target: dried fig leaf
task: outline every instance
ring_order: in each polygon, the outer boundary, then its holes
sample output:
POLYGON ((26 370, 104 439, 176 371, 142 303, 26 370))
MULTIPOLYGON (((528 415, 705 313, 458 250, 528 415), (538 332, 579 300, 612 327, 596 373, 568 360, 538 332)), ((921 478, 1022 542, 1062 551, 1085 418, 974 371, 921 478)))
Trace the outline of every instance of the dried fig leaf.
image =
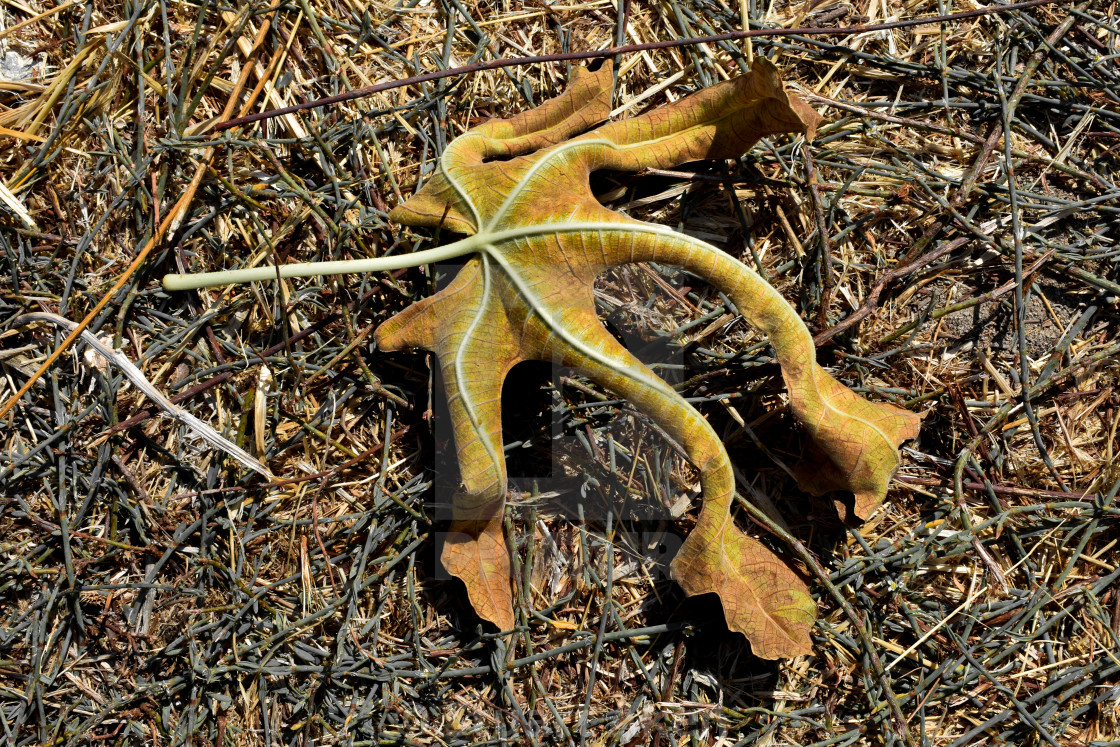
POLYGON ((478 615, 507 630, 514 620, 508 557, 500 527, 507 485, 501 433, 501 386, 509 370, 522 359, 553 361, 573 368, 631 402, 681 444, 701 475, 704 502, 697 524, 672 564, 672 575, 690 595, 714 592, 721 597, 729 628, 745 633, 759 657, 774 658, 808 653, 816 608, 804 582, 780 557, 736 527, 731 515, 735 484, 727 453, 712 427, 669 386, 621 346, 596 317, 592 287, 597 276, 612 266, 647 261, 685 267, 723 289, 750 323, 768 335, 781 365, 795 415, 806 427, 842 487, 853 490, 867 506, 881 500, 898 462, 898 443, 916 433, 917 417, 895 408, 867 402, 837 382, 817 364, 810 332, 782 296, 749 268, 709 244, 662 226, 638 221, 603 207, 590 191, 589 175, 599 169, 634 171, 704 159, 738 157, 767 134, 813 131, 818 117, 807 105, 785 92, 774 65, 759 59, 750 73, 632 119, 609 123, 578 135, 607 117, 610 103, 611 66, 576 72, 565 94, 509 120, 490 120, 455 139, 441 157, 438 173, 389 217, 407 225, 440 226, 469 235, 465 244, 474 254, 449 286, 384 323, 375 333, 380 349, 424 348, 436 353, 443 375, 463 485, 454 498, 453 527, 441 559, 450 572, 463 580, 478 615))

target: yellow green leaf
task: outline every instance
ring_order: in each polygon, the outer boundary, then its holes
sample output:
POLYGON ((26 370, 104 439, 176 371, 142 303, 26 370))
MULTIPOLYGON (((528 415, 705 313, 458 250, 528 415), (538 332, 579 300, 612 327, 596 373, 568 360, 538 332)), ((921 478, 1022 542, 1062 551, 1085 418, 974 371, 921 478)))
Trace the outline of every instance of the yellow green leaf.
POLYGON ((599 274, 617 265, 648 261, 685 267, 724 291, 747 321, 768 335, 780 363, 794 413, 812 437, 834 487, 853 490, 863 507, 881 500, 898 462, 897 445, 917 432, 917 417, 894 407, 868 402, 841 385, 816 363, 812 338, 791 305, 754 271, 713 246, 663 226, 635 220, 602 206, 589 189, 592 171, 667 168, 693 160, 738 157, 766 135, 813 131, 817 114, 784 90, 774 65, 759 59, 750 73, 637 117, 589 129, 608 117, 612 69, 577 70, 564 94, 512 119, 488 121, 450 143, 433 178, 389 217, 406 225, 439 226, 469 236, 455 245, 472 256, 449 286, 384 323, 375 333, 380 349, 424 348, 435 353, 443 373, 462 482, 454 500, 453 525, 441 559, 450 572, 463 580, 478 615, 507 630, 514 621, 508 558, 501 526, 506 490, 501 428, 501 387, 508 370, 524 359, 546 360, 569 366, 634 404, 681 444, 700 474, 704 501, 697 523, 671 566, 673 576, 689 595, 713 592, 720 596, 729 628, 745 633, 759 657, 772 658, 808 653, 816 608, 805 582, 780 557, 736 527, 731 515, 735 483, 728 454, 711 426, 681 396, 621 346, 596 317, 592 285, 599 274))

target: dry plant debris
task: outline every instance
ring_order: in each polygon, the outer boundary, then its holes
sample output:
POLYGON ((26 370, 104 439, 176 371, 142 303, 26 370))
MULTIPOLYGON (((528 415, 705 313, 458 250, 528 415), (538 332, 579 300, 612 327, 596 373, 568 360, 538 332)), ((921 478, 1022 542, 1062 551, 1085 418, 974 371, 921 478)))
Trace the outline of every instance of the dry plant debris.
MULTIPOLYGON (((441 270, 264 284, 171 297, 158 286, 163 273, 410 253, 446 241, 433 230, 399 228, 387 215, 432 176, 447 145, 485 119, 525 111, 563 91, 570 72, 562 62, 496 71, 411 87, 210 137, 231 96, 256 111, 471 61, 696 36, 744 27, 841 26, 956 9, 934 3, 727 4, 702 0, 618 3, 382 3, 46 5, 30 0, 0 10, 4 50, 30 61, 30 77, 0 82, 2 179, 0 322, 43 309, 77 320, 100 301, 197 175, 199 185, 182 218, 90 326, 175 401, 286 478, 267 485, 151 411, 134 388, 78 351, 61 359, 0 428, 0 731, 14 744, 154 743, 555 744, 1017 744, 1104 745, 1120 739, 1119 470, 1117 175, 1119 32, 1110 2, 1055 5, 930 27, 823 38, 798 35, 631 54, 616 61, 612 117, 635 116, 770 60, 825 119, 812 143, 766 138, 743 159, 601 176, 594 194, 611 208, 711 243, 758 271, 796 308, 819 341, 817 361, 852 390, 926 416, 885 503, 856 527, 829 520, 833 506, 797 489, 798 442, 774 350, 742 320, 731 300, 691 273, 656 264, 615 269, 595 282, 597 315, 710 423, 728 451, 741 495, 773 509, 828 574, 809 585, 820 612, 809 655, 767 663, 724 624, 718 603, 683 597, 667 566, 698 511, 697 475, 660 428, 578 373, 515 369, 523 393, 505 415, 507 466, 523 489, 507 518, 516 634, 500 637, 479 626, 458 585, 438 577, 438 459, 452 451, 437 426, 443 406, 423 355, 387 354, 372 344, 376 327, 439 287, 441 270), (543 461, 554 467, 547 490, 531 490, 543 461), (892 696, 907 725, 892 722, 892 696)), ((4 324, 0 330, 0 397, 10 397, 58 339, 4 324)))
POLYGON ((739 530, 730 519, 735 490, 732 466, 715 430, 685 400, 622 345, 602 324, 595 309, 594 280, 611 268, 644 261, 682 267, 725 291, 746 320, 767 334, 786 381, 792 410, 814 440, 822 457, 812 462, 817 491, 846 490, 855 494, 855 511, 862 516, 881 502, 898 463, 898 444, 917 435, 918 417, 892 406, 871 404, 844 387, 817 365, 811 335, 792 307, 752 270, 711 245, 678 232, 624 216, 601 205, 589 187, 593 170, 636 171, 741 155, 765 135, 814 130, 818 116, 807 106, 784 92, 776 68, 763 58, 744 76, 708 88, 663 108, 581 133, 610 113, 611 64, 591 73, 577 68, 565 93, 511 120, 492 120, 465 133, 444 151, 438 173, 414 196, 393 210, 389 219, 405 225, 447 227, 470 236, 461 245, 473 255, 449 286, 382 324, 374 333, 380 351, 421 348, 436 352, 441 366, 462 480, 441 558, 446 570, 463 580, 478 614, 504 631, 515 627, 509 558, 502 530, 507 484, 501 424, 501 391, 509 370, 523 360, 556 361, 630 401, 679 444, 700 474, 704 503, 695 526, 672 561, 672 575, 690 595, 720 595, 729 628, 746 634, 756 655, 771 659, 808 653, 816 607, 803 581, 765 546, 739 530))

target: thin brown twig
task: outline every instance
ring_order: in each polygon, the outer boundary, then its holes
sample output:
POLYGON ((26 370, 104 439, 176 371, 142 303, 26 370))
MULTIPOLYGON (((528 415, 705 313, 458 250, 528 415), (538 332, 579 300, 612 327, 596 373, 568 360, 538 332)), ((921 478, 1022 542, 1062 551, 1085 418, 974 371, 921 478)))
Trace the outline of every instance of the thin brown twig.
MULTIPOLYGON (((20 388, 0 409, 0 419, 4 418, 42 376, 81 335, 142 265, 152 251, 168 233, 175 231, 187 213, 190 205, 216 152, 216 147, 212 145, 205 151, 187 188, 123 273, 95 305, 20 388)), ((234 111, 238 99, 246 84, 253 69, 252 61, 261 47, 271 25, 272 13, 280 7, 280 0, 274 0, 265 16, 245 65, 233 89, 221 115, 220 120, 227 120, 234 111)))
POLYGON ((866 117, 910 128, 919 128, 945 135, 955 137, 979 145, 984 144, 984 139, 971 133, 963 131, 957 132, 950 128, 932 123, 876 111, 848 103, 807 91, 798 91, 798 95, 807 101, 820 104, 866 117))
POLYGON ((912 262, 883 275, 870 292, 861 307, 836 324, 814 337, 815 344, 819 346, 868 317, 877 308, 879 296, 889 284, 914 272, 974 240, 973 236, 964 236, 945 243, 936 250, 918 258, 912 262))
POLYGON ((551 62, 610 58, 622 54, 658 49, 667 49, 699 44, 710 44, 756 37, 799 36, 842 36, 962 20, 992 14, 1026 9, 1056 2, 1056 0, 1027 0, 1023 2, 985 7, 957 13, 881 23, 843 27, 827 27, 772 28, 741 30, 722 34, 618 46, 605 49, 491 60, 384 82, 342 93, 290 106, 229 120, 215 125, 215 132, 296 112, 340 103, 368 96, 386 90, 488 70, 551 62))

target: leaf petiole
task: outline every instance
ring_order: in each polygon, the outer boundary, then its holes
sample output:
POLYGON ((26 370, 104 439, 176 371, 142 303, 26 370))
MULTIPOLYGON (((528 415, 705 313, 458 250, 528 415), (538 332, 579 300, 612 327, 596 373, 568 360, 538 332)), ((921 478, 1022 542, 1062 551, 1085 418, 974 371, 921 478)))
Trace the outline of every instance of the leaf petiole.
POLYGON ((272 280, 280 278, 307 277, 389 271, 449 260, 480 251, 484 243, 479 236, 471 236, 449 244, 418 252, 382 257, 350 260, 288 264, 279 266, 264 266, 204 273, 170 274, 164 276, 163 287, 168 292, 272 280))

